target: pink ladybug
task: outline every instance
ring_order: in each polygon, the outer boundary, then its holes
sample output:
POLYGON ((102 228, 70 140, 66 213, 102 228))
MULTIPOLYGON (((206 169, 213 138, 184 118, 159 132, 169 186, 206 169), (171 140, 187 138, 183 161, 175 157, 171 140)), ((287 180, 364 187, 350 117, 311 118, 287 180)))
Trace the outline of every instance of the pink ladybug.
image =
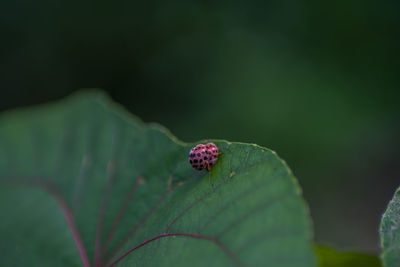
POLYGON ((200 144, 194 147, 190 150, 189 157, 189 162, 195 170, 199 170, 207 169, 209 172, 215 164, 218 159, 218 157, 221 153, 222 152, 218 152, 218 147, 213 143, 209 143, 205 145, 204 144, 200 144))

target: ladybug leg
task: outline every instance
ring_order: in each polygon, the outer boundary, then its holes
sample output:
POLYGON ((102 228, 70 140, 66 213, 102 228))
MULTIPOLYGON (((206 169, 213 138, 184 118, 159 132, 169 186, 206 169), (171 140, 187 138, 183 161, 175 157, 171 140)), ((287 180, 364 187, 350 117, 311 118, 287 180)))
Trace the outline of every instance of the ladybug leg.
POLYGON ((211 171, 211 167, 207 162, 207 170, 210 171, 211 171))

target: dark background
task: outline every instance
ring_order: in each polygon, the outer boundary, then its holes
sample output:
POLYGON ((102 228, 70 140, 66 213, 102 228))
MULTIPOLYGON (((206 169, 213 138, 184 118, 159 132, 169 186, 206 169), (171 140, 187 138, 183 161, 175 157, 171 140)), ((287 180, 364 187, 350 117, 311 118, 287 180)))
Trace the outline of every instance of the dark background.
POLYGON ((103 88, 116 100, 147 122, 156 121, 166 126, 180 139, 188 142, 208 138, 214 138, 256 143, 276 150, 289 164, 298 178, 311 209, 316 234, 315 241, 331 244, 344 249, 378 251, 378 223, 387 203, 400 182, 400 128, 399 83, 400 58, 399 53, 400 1, 320 1, 314 0, 292 1, 140 1, 41 1, 15 0, 0 3, 0 110, 41 103, 60 98, 80 88, 103 88))

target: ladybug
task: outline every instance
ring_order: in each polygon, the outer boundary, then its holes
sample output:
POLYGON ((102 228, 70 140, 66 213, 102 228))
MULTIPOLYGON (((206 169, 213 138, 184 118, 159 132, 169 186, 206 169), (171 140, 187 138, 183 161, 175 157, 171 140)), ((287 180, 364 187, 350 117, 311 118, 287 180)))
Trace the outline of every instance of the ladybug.
POLYGON ((218 156, 222 153, 218 151, 218 147, 213 143, 209 143, 205 145, 204 144, 200 144, 192 148, 189 153, 189 162, 194 169, 199 171, 205 169, 207 169, 209 172, 215 164, 218 159, 218 156))

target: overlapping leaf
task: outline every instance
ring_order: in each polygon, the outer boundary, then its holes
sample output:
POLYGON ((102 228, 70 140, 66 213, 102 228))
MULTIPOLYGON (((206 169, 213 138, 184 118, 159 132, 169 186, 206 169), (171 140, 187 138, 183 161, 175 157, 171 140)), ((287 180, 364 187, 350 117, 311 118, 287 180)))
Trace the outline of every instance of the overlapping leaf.
POLYGON ((380 228, 380 233, 382 252, 381 256, 385 267, 395 267, 400 266, 400 188, 398 188, 393 198, 390 202, 382 218, 380 228))

